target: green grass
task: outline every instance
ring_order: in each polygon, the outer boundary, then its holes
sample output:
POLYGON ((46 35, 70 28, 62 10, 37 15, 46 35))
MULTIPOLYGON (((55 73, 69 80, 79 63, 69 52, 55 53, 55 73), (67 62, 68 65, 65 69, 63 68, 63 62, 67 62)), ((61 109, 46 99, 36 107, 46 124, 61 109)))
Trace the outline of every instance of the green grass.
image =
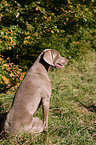
MULTIPOLYGON (((96 59, 96 55, 94 51, 90 51, 85 57, 80 60, 76 61, 73 60, 73 62, 66 66, 64 70, 51 69, 49 72, 50 79, 52 83, 52 95, 50 99, 49 120, 48 134, 44 132, 39 134, 35 134, 27 133, 23 135, 13 135, 15 136, 10 135, 10 137, 2 138, 1 139, 0 145, 4 145, 8 144, 15 145, 27 145, 44 144, 69 145, 95 145, 96 143, 96 63, 95 65, 96 59)), ((13 91, 10 96, 7 91, 5 95, 2 93, 0 97, 1 111, 1 116, 2 114, 9 111, 12 101, 13 96, 14 98, 13 91)), ((42 112, 40 108, 36 115, 40 116, 42 112)))

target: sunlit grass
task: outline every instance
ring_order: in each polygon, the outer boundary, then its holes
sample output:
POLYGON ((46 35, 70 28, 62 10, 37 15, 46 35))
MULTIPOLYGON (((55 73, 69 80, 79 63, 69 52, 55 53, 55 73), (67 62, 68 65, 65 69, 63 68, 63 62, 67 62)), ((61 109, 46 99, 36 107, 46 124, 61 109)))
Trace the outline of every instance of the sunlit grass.
MULTIPOLYGON (((96 143, 96 64, 95 66, 96 59, 96 55, 94 51, 92 52, 90 51, 88 55, 85 56, 82 60, 76 61, 73 60, 73 63, 70 63, 70 65, 66 66, 64 70, 51 69, 49 72, 50 79, 52 84, 52 95, 50 99, 49 120, 48 134, 44 132, 39 134, 33 134, 29 133, 22 135, 16 135, 14 136, 10 135, 10 137, 6 138, 2 138, 0 144, 4 145, 6 144, 10 144, 14 145, 21 144, 27 145, 32 144, 30 145, 37 144, 53 144, 78 145, 95 145, 96 143)), ((10 95, 8 92, 5 94, 1 94, 0 98, 1 110, 1 114, 6 112, 10 109, 12 101, 14 95, 13 91, 10 95)), ((39 117, 42 111, 38 111, 37 114, 39 117)))

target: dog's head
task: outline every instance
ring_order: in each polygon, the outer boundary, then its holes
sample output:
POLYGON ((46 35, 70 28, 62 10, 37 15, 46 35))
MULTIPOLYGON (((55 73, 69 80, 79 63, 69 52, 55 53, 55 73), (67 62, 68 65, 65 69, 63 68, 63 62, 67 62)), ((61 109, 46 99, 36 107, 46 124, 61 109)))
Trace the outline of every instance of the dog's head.
POLYGON ((63 69, 66 64, 67 64, 69 60, 65 58, 60 56, 60 54, 57 50, 51 49, 46 49, 43 51, 44 55, 43 58, 45 62, 46 62, 50 65, 52 66, 56 66, 56 68, 58 68, 63 69))

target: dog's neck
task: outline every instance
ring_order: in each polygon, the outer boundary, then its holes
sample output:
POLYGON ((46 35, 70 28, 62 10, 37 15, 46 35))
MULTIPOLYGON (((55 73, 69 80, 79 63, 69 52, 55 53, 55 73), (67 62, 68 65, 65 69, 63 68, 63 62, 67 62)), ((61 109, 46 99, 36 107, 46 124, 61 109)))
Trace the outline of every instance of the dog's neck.
POLYGON ((44 66, 47 72, 48 72, 48 71, 50 67, 50 65, 44 61, 43 56, 45 54, 42 54, 40 59, 39 62, 40 63, 44 66))

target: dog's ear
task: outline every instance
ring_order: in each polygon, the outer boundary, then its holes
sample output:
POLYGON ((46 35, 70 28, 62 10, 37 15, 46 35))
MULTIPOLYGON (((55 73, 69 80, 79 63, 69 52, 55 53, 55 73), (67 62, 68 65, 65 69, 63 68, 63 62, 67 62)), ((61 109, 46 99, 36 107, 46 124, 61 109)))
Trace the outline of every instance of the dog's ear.
POLYGON ((53 66, 55 66, 53 63, 53 57, 52 50, 50 49, 45 51, 44 50, 44 54, 43 59, 49 64, 53 66))

